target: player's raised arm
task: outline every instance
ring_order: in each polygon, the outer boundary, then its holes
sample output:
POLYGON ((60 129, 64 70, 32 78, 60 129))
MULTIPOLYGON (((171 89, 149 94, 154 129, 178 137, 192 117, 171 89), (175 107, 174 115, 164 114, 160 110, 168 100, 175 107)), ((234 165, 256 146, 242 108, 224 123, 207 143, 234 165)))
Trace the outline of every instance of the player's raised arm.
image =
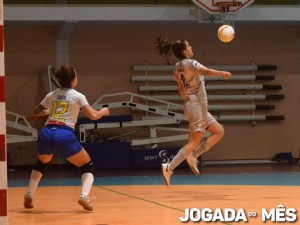
POLYGON ((211 76, 223 76, 225 80, 226 79, 227 79, 231 77, 233 75, 230 72, 217 70, 211 69, 204 66, 200 66, 202 67, 199 69, 201 73, 201 74, 211 76))
POLYGON ((92 120, 96 120, 99 119, 104 116, 108 116, 109 114, 109 109, 106 107, 99 110, 99 111, 94 109, 89 105, 85 105, 87 106, 82 107, 82 110, 87 117, 92 120))

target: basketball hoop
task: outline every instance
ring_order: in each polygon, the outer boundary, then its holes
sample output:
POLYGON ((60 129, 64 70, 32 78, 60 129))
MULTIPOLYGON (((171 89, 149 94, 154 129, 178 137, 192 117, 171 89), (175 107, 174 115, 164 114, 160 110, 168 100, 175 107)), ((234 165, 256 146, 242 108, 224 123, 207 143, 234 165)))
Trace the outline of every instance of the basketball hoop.
MULTIPOLYGON (((220 18, 224 24, 229 25, 232 27, 234 27, 236 20, 238 14, 243 10, 254 2, 254 0, 192 0, 192 2, 212 16, 210 18, 213 23, 214 19, 219 19, 220 15, 220 18), (214 15, 219 15, 219 16, 218 17, 214 17, 214 15)), ((201 18, 200 18, 200 20, 206 20, 201 18)))
POLYGON ((235 23, 237 15, 237 13, 240 9, 242 7, 242 3, 241 1, 233 0, 227 0, 223 1, 216 1, 216 5, 218 6, 219 12, 219 13, 224 24, 226 24, 231 26, 234 28, 235 23))

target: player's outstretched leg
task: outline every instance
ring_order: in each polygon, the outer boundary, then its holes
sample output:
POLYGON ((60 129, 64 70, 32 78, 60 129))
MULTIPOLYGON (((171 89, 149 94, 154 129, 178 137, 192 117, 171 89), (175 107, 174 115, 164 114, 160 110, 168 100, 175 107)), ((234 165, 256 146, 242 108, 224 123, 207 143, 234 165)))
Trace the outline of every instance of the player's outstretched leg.
POLYGON ((81 194, 78 200, 78 204, 80 204, 84 209, 89 211, 93 211, 93 207, 89 199, 89 196, 88 196, 92 186, 94 180, 94 176, 95 168, 93 161, 90 161, 90 162, 86 164, 81 167, 82 175, 81 180, 82 178, 82 189, 81 194))
POLYGON ((216 122, 209 126, 208 130, 211 134, 209 137, 203 138, 198 146, 192 153, 188 155, 187 159, 187 163, 188 163, 192 171, 197 175, 199 174, 198 166, 198 161, 197 159, 204 153, 211 149, 212 147, 213 146, 221 140, 224 135, 224 130, 222 126, 217 122, 216 122))
POLYGON ((200 141, 202 137, 203 133, 201 132, 190 132, 189 135, 189 139, 188 143, 183 146, 175 156, 169 164, 162 164, 161 169, 162 167, 162 172, 166 185, 169 186, 170 184, 170 178, 173 173, 174 169, 187 158, 190 153, 194 150, 200 141))
POLYGON ((30 179, 28 191, 25 193, 24 198, 24 202, 23 204, 26 209, 31 209, 34 207, 33 202, 33 196, 41 179, 44 172, 47 167, 48 167, 49 163, 44 163, 39 160, 38 160, 33 170, 32 170, 30 179))

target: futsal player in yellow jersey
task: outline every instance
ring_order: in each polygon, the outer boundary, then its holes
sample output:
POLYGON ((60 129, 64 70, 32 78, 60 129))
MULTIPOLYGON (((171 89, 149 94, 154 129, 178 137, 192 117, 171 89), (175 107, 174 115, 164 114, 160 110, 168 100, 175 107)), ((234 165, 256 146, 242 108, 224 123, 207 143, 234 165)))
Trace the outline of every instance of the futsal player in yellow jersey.
POLYGON ((94 180, 95 167, 91 159, 88 154, 75 137, 74 128, 80 108, 89 119, 96 120, 109 114, 108 108, 104 108, 98 111, 93 109, 89 104, 85 96, 74 89, 77 85, 78 82, 76 70, 72 67, 68 66, 61 66, 55 74, 61 86, 61 87, 46 95, 46 97, 36 106, 35 111, 36 114, 43 112, 49 113, 49 115, 45 125, 40 132, 38 138, 38 160, 31 174, 29 187, 24 197, 24 208, 33 208, 33 197, 40 180, 45 170, 56 152, 63 158, 67 159, 71 163, 80 168, 82 173, 82 190, 78 202, 86 210, 92 211, 93 207, 90 202, 88 196, 94 180))

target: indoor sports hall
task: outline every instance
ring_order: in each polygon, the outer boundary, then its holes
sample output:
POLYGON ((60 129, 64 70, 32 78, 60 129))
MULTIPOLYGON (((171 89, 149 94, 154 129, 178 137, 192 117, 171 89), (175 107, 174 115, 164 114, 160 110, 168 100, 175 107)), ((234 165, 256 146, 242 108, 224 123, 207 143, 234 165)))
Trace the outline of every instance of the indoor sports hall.
MULTIPOLYGON (((300 137, 300 28, 300 0, 294 0, 116 0, 2 0, 0 6, 0 225, 135 225, 216 224, 221 225, 248 224, 252 225, 273 224, 298 224, 300 220, 300 137), (206 67, 219 71, 227 71, 232 75, 228 79, 204 73, 208 104, 208 110, 224 130, 224 135, 218 143, 198 158, 199 175, 195 175, 186 159, 174 169, 170 181, 170 186, 166 186, 162 165, 172 164, 189 138, 190 125, 184 111, 187 103, 180 97, 174 77, 176 73, 178 60, 172 52, 161 56, 154 50, 155 41, 164 39, 173 43, 178 40, 189 44, 193 52, 193 58, 206 67), (94 166, 76 166, 56 152, 47 168, 37 153, 42 130, 49 125, 56 127, 62 126, 48 118, 58 118, 70 108, 52 103, 52 108, 61 107, 57 114, 35 115, 36 109, 48 94, 65 88, 58 74, 62 64, 76 67, 76 91, 83 93, 91 107, 98 112, 108 107, 109 114, 91 118, 86 113, 85 105, 81 105, 77 122, 72 131, 76 140, 86 151, 94 166), (86 173, 93 174, 93 182, 87 199, 94 208, 88 210, 81 201, 86 173), (27 195, 32 185, 33 170, 42 171, 34 194, 28 203, 27 195)), ((208 128, 203 134, 202 140, 208 140, 211 135, 208 128)))

